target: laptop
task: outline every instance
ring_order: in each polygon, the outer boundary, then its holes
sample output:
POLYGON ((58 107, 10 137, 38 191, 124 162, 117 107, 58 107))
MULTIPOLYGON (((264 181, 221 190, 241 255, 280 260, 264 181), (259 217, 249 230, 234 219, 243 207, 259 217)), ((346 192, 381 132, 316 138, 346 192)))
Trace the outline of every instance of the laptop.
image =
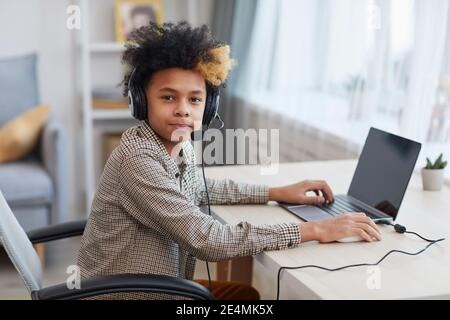
POLYGON ((348 212, 363 212, 375 221, 380 220, 394 221, 397 215, 421 149, 421 144, 417 142, 371 127, 349 189, 346 195, 337 195, 333 203, 317 206, 280 203, 281 206, 305 221, 315 221, 324 220, 348 212))

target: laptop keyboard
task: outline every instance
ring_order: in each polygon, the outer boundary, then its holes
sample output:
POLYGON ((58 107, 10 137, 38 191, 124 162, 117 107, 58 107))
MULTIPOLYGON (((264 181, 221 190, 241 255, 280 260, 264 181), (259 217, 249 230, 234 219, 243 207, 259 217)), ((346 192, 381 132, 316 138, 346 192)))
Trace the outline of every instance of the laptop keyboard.
POLYGON ((336 197, 334 202, 330 204, 325 204, 319 207, 326 212, 333 216, 334 216, 349 212, 362 212, 364 213, 371 218, 376 218, 378 217, 373 214, 372 214, 366 210, 354 204, 350 203, 343 199, 336 197))

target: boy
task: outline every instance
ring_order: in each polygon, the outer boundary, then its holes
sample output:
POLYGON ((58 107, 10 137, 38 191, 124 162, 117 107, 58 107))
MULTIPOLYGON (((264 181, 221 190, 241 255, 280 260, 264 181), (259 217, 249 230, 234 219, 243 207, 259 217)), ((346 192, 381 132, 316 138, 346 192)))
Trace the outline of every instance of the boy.
MULTIPOLYGON (((134 32, 123 56, 123 62, 131 67, 123 82, 125 96, 131 89, 134 103, 145 101, 146 117, 140 125, 130 128, 123 134, 120 145, 111 155, 102 174, 82 241, 78 259, 82 278, 123 273, 151 273, 193 279, 196 258, 208 261, 219 261, 241 256, 250 256, 265 250, 281 250, 297 246, 302 242, 313 240, 329 242, 345 237, 358 235, 369 241, 380 238, 376 225, 363 214, 350 214, 325 221, 256 226, 244 221, 236 225, 224 225, 200 211, 199 206, 208 203, 203 181, 196 169, 193 148, 190 142, 190 135, 202 121, 208 88, 217 88, 224 84, 233 63, 229 55, 229 47, 213 38, 207 27, 192 28, 185 22, 159 26, 153 23, 134 32), (146 97, 137 97, 138 91, 146 97)), ((208 190, 211 204, 266 203, 271 200, 303 204, 319 204, 333 200, 333 193, 324 181, 307 181, 284 187, 273 188, 263 185, 250 185, 227 180, 222 181, 207 179, 208 190), (316 197, 306 196, 307 191, 315 191, 316 197)), ((212 281, 213 293, 217 299, 259 299, 259 294, 252 288, 241 284, 212 281)), ((122 299, 175 298, 164 294, 124 293, 101 297, 122 299)), ((207 287, 207 281, 198 280, 207 287)))

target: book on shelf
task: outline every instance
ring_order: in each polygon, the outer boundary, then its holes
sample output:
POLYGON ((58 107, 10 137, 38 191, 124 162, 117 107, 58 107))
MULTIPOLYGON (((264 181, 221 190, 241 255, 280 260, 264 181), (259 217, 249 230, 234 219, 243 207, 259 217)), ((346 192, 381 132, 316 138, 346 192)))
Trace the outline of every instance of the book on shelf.
POLYGON ((95 109, 125 109, 128 107, 128 103, 127 99, 122 96, 122 94, 118 88, 104 87, 98 87, 93 89, 92 96, 93 96, 92 107, 95 109))
POLYGON ((117 100, 101 99, 97 99, 93 98, 92 105, 93 109, 116 109, 114 110, 121 109, 127 109, 128 107, 128 103, 127 99, 117 100))

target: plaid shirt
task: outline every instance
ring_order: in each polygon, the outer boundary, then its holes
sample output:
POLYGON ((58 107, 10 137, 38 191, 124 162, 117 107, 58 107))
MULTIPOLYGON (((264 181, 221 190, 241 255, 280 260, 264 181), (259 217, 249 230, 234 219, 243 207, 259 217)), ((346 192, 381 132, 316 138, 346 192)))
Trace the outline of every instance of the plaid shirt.
MULTIPOLYGON (((114 150, 107 162, 99 182, 86 228, 83 235, 78 260, 82 278, 104 275, 131 273, 158 274, 193 279, 196 258, 208 261, 219 261, 241 256, 255 255, 265 250, 279 250, 298 245, 301 241, 298 225, 291 223, 258 226, 245 222, 234 225, 224 225, 212 217, 200 211, 199 206, 207 203, 203 179, 196 165, 194 150, 190 142, 183 142, 178 159, 171 158, 157 135, 145 121, 140 124, 127 130, 122 136, 120 145, 114 150)), ((268 186, 239 183, 229 180, 207 179, 208 191, 212 205, 230 204, 260 204, 268 202, 268 186)), ((106 295, 101 298, 137 299, 144 298, 174 298, 163 294, 125 293, 106 295)))

